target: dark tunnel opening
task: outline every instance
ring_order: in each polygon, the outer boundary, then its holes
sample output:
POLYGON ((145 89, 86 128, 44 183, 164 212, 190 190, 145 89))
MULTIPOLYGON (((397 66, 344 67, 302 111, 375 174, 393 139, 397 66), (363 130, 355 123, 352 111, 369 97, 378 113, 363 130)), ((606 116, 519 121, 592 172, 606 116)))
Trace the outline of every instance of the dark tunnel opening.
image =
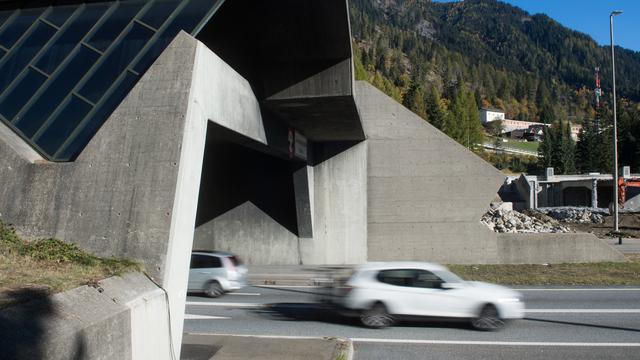
POLYGON ((196 227, 204 224, 246 202, 250 202, 292 233, 298 234, 293 173, 306 164, 272 154, 266 146, 214 123, 209 121, 207 132, 207 139, 203 163, 196 220, 196 227))

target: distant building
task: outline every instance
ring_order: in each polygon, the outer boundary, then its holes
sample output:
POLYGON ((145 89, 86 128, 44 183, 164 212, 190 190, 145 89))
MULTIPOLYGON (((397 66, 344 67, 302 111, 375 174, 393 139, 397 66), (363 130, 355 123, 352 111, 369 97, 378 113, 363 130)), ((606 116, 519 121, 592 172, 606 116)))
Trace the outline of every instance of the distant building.
POLYGON ((571 124, 570 128, 571 132, 571 136, 574 141, 576 141, 578 140, 578 136, 580 132, 582 129, 582 125, 576 124, 571 124))
POLYGON ((525 130, 529 129, 533 127, 543 127, 546 125, 538 122, 521 121, 519 120, 504 119, 502 123, 504 132, 510 132, 514 130, 525 130))
POLYGON ((488 122, 495 121, 504 121, 505 119, 505 115, 504 111, 498 109, 484 108, 479 110, 481 123, 483 124, 487 124, 488 122))

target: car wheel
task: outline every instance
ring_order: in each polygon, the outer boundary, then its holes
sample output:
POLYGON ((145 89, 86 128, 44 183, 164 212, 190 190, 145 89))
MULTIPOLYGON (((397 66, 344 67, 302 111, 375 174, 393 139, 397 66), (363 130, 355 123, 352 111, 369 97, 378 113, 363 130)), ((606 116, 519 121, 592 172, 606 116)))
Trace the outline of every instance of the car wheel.
POLYGON ((209 282, 206 289, 205 290, 205 294, 210 297, 215 298, 221 296, 224 292, 219 282, 217 281, 212 281, 210 282, 209 282))
POLYGON ((375 303, 370 309, 364 310, 361 314, 360 319, 363 325, 367 327, 374 328, 382 328, 387 327, 393 324, 393 318, 387 311, 386 307, 381 303, 375 303))
POLYGON ((505 324, 504 320, 500 318, 497 308, 493 304, 488 304, 483 306, 478 316, 471 321, 472 326, 477 330, 488 331, 493 331, 501 329, 505 324))

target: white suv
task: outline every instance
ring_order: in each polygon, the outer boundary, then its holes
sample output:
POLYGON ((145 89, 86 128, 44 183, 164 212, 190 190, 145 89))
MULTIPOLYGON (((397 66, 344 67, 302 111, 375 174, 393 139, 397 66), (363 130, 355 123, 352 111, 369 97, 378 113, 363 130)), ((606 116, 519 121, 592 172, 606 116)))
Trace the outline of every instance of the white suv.
POLYGON ((188 292, 202 292, 211 297, 217 297, 227 292, 239 289, 247 285, 246 279, 247 269, 236 255, 227 252, 213 251, 203 251, 200 250, 192 252, 189 274, 188 287, 188 292))
POLYGON ((359 267, 345 284, 335 301, 347 310, 347 314, 357 314, 365 326, 376 328, 386 327, 393 324, 394 320, 406 317, 447 318, 470 320, 473 327, 480 330, 495 330, 503 327, 505 319, 518 319, 524 317, 524 307, 521 294, 506 287, 485 283, 464 281, 444 267, 436 264, 411 262, 395 262, 393 263, 371 263, 359 267))

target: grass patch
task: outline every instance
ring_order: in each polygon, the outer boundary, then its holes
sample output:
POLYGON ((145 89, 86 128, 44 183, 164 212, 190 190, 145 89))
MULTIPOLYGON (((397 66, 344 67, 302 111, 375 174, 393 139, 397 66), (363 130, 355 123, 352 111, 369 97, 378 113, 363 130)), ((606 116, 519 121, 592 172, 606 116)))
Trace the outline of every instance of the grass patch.
POLYGON ((503 142, 503 147, 506 148, 510 148, 527 151, 533 152, 537 152, 539 146, 539 142, 526 142, 508 140, 508 142, 504 143, 503 142))
POLYGON ((640 254, 627 254, 627 262, 604 262, 590 263, 535 265, 449 265, 451 270, 466 280, 483 281, 507 285, 605 285, 609 286, 634 285, 640 285, 640 254))
MULTIPOLYGON (((82 285, 90 284, 108 277, 131 271, 142 271, 143 267, 138 263, 127 259, 103 258, 92 255, 81 250, 76 245, 67 243, 54 239, 44 239, 32 242, 27 242, 20 239, 12 228, 6 226, 0 222, 0 293, 23 288, 30 288, 45 289, 50 293, 62 291, 82 285)), ((3 301, 0 296, 0 308, 3 301)), ((5 299, 5 303, 9 300, 5 299)))

